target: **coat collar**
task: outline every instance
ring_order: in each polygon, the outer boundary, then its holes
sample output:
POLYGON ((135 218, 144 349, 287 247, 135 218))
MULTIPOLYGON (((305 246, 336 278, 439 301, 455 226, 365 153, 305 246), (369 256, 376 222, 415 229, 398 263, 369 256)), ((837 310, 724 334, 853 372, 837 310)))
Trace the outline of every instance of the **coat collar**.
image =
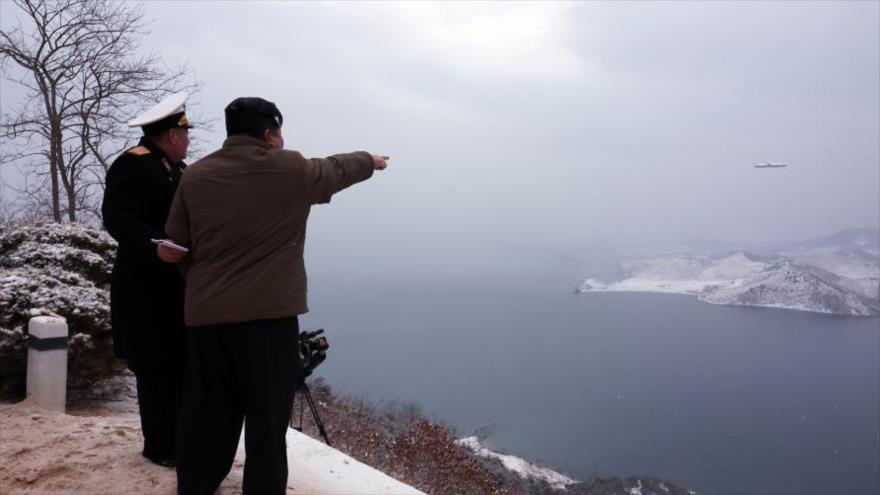
POLYGON ((146 136, 142 136, 138 144, 139 146, 143 146, 149 149, 151 153, 155 155, 159 158, 163 160, 170 161, 168 157, 161 147, 154 142, 146 136))
POLYGON ((187 167, 186 166, 185 162, 181 161, 176 164, 173 163, 161 147, 146 136, 142 136, 138 144, 139 146, 143 146, 149 149, 163 164, 167 172, 171 173, 172 169, 176 166, 182 170, 187 167))
POLYGON ((227 137, 222 146, 222 148, 244 146, 256 146, 268 149, 270 149, 271 145, 265 141, 251 136, 240 134, 227 137))

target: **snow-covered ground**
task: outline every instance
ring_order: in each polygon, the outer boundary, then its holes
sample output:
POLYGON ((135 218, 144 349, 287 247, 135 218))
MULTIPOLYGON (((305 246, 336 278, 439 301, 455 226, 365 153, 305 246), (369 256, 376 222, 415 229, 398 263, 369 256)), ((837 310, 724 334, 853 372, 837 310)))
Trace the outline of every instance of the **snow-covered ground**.
MULTIPOLYGON (((87 415, 72 415, 43 410, 27 402, 0 406, 0 494, 86 493, 93 494, 137 493, 170 495, 176 492, 176 471, 154 465, 141 456, 142 439, 136 410, 121 413, 115 410, 93 411, 87 415)), ((420 494, 423 493, 303 434, 289 428, 287 435, 289 473, 287 494, 420 494)), ((244 455, 241 443, 233 466, 217 493, 222 494, 241 493, 244 455)))
POLYGON ((789 246, 788 250, 779 254, 760 256, 741 251, 719 255, 684 254, 624 261, 620 263, 621 280, 606 283, 592 278, 584 279, 576 292, 613 292, 617 291, 670 293, 695 295, 702 301, 715 304, 759 306, 848 315, 871 316, 880 314, 880 257, 870 250, 846 246, 808 245, 808 247, 789 246))
MULTIPOLYGON (((289 468, 293 493, 361 494, 424 494, 420 491, 352 458, 347 455, 289 427, 286 434, 289 468)), ((244 431, 241 437, 234 467, 243 469, 244 451, 244 431)))
POLYGON ((530 463, 524 459, 513 455, 502 454, 492 451, 481 445, 481 444, 476 436, 462 438, 457 440, 456 443, 468 447, 476 454, 481 457, 492 458, 499 460, 505 468, 515 473, 524 478, 545 480, 549 485, 558 490, 564 489, 568 485, 579 482, 578 481, 548 468, 540 466, 530 463))

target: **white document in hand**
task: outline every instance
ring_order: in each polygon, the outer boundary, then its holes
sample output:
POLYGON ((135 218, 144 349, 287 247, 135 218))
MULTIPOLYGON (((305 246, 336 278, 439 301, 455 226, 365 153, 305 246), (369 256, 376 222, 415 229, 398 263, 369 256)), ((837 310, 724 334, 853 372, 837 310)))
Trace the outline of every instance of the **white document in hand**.
POLYGON ((151 242, 158 245, 162 245, 175 250, 180 251, 185 253, 189 251, 188 247, 181 246, 168 239, 151 239, 151 242))

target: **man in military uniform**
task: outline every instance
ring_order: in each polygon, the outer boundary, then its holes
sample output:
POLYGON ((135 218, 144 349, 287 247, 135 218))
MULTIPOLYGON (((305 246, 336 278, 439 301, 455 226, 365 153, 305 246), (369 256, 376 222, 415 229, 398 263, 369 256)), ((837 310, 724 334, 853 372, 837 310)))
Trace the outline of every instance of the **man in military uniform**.
POLYGON ((186 332, 183 314, 184 283, 177 268, 161 261, 152 239, 165 239, 164 227, 172 200, 185 165, 183 161, 187 153, 189 124, 184 109, 187 94, 179 93, 169 97, 129 123, 130 127, 141 127, 144 135, 136 146, 126 151, 114 161, 107 173, 102 209, 104 225, 118 245, 111 281, 111 315, 115 354, 124 360, 136 376, 138 401, 144 440, 143 455, 156 464, 168 467, 175 466, 176 423, 186 351, 186 332))

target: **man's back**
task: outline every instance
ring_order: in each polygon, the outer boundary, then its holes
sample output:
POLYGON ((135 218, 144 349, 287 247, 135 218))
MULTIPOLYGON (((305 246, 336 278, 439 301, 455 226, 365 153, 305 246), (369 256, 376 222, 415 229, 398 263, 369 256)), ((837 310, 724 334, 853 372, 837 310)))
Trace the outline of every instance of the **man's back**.
POLYGON ((285 436, 289 423, 294 387, 305 378, 298 350, 299 315, 307 310, 303 251, 307 218, 311 204, 328 202, 333 193, 371 176, 373 171, 386 169, 388 157, 361 152, 337 155, 324 159, 304 159, 299 153, 283 150, 283 116, 273 102, 256 97, 234 99, 225 109, 227 139, 221 149, 193 165, 183 177, 170 211, 166 232, 172 240, 191 248, 185 256, 168 246, 159 245, 158 256, 170 263, 182 262, 186 281, 186 318, 190 348, 180 421, 178 476, 178 492, 182 495, 214 493, 231 467, 244 423, 246 456, 243 493, 285 493, 288 475, 285 436))
POLYGON ((236 135, 227 139, 222 148, 193 164, 184 175, 166 227, 169 237, 191 248, 184 267, 186 282, 186 323, 191 326, 279 318, 307 312, 305 269, 303 257, 306 224, 311 204, 328 202, 333 193, 370 177, 373 170, 373 157, 365 152, 336 155, 327 159, 307 159, 295 151, 274 149, 264 141, 252 137, 236 135))

